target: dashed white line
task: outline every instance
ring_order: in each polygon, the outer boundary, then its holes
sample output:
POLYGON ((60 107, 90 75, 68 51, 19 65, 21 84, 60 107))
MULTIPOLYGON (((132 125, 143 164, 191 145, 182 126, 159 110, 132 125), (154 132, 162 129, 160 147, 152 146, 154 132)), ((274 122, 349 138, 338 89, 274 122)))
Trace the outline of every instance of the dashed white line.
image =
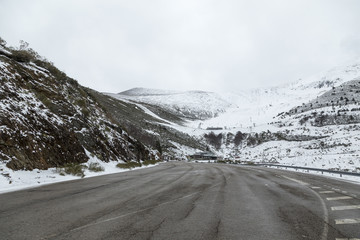
POLYGON ((360 218, 356 218, 352 219, 337 219, 335 220, 335 224, 360 224, 360 218))
POLYGON ((339 200, 354 199, 352 197, 348 196, 342 196, 340 197, 334 197, 326 198, 326 200, 331 201, 339 200))
POLYGON ((323 194, 336 193, 334 191, 320 191, 319 193, 323 194))
POLYGON ((346 206, 339 206, 331 207, 331 210, 335 211, 338 210, 349 210, 356 209, 360 209, 360 205, 350 205, 346 206))
POLYGON ((321 187, 313 186, 310 188, 315 189, 321 189, 321 187))
POLYGON ((308 183, 295 179, 282 175, 282 177, 286 178, 287 179, 298 183, 302 185, 310 185, 308 183))
POLYGON ((334 240, 360 240, 359 238, 337 238, 334 240))

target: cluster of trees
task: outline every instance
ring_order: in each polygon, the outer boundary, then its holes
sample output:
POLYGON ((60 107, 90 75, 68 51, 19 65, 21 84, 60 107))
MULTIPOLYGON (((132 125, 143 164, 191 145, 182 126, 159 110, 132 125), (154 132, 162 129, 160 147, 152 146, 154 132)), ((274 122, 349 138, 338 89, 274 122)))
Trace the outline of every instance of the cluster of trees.
POLYGON ((221 148, 222 140, 223 137, 221 133, 219 134, 218 135, 213 132, 208 133, 210 134, 205 134, 204 136, 206 140, 209 144, 213 146, 217 149, 220 149, 221 148))

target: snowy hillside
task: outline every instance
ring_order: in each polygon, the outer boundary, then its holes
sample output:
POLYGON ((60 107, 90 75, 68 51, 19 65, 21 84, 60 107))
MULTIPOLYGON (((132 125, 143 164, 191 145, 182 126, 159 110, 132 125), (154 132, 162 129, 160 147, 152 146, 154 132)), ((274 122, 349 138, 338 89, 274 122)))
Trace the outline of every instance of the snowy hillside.
POLYGON ((267 89, 256 89, 235 93, 182 92, 147 89, 132 89, 119 94, 111 94, 116 98, 136 103, 142 108, 157 116, 157 108, 165 109, 180 117, 187 117, 187 121, 179 124, 165 117, 163 125, 194 136, 200 141, 204 141, 220 156, 233 161, 274 162, 282 164, 354 171, 359 171, 360 141, 360 118, 358 90, 358 85, 360 74, 360 62, 346 66, 334 68, 328 71, 284 85, 267 89))
POLYGON ((251 100, 246 103, 254 107, 245 113, 239 110, 232 113, 228 112, 216 118, 203 123, 213 126, 215 121, 230 124, 227 126, 236 126, 240 121, 242 113, 252 119, 247 122, 253 126, 246 128, 228 128, 221 131, 214 131, 214 135, 210 136, 208 132, 201 135, 210 142, 218 138, 216 151, 226 158, 241 161, 276 163, 288 165, 302 166, 360 172, 360 108, 359 104, 360 80, 360 64, 354 64, 349 66, 335 68, 324 74, 320 74, 288 85, 268 90, 262 90, 254 91, 248 95, 251 100))
POLYGON ((183 93, 180 91, 164 90, 160 89, 156 89, 140 88, 133 88, 126 91, 118 93, 119 95, 132 96, 136 97, 137 96, 156 96, 178 94, 183 93))
POLYGON ((302 80, 301 79, 289 85, 290 88, 295 90, 297 89, 328 88, 334 86, 336 87, 359 76, 360 74, 360 60, 356 61, 358 62, 352 64, 343 66, 335 67, 325 72, 320 73, 302 80))
POLYGON ((143 145, 121 128, 111 119, 107 115, 86 89, 57 69, 49 63, 32 61, 19 62, 12 56, 0 55, 0 145, 0 164, 6 163, 6 166, 14 170, 24 169, 31 170, 35 168, 44 169, 75 163, 82 163, 88 161, 87 151, 106 162, 113 161, 136 159, 140 156, 145 159, 153 157, 157 152, 143 145))
MULTIPOLYGON (((190 120, 185 123, 187 127, 195 129, 199 128, 204 129, 211 128, 242 129, 246 131, 255 127, 263 128, 267 128, 268 123, 272 122, 274 117, 280 113, 288 111, 293 108, 309 102, 313 100, 318 96, 335 87, 360 76, 360 60, 359 63, 334 68, 328 71, 284 85, 266 89, 262 88, 239 92, 215 93, 199 91, 189 91, 185 92, 154 89, 138 88, 131 89, 117 94, 108 94, 118 99, 139 103, 140 105, 149 109, 151 106, 155 106, 171 113, 183 119, 190 120)), ((157 112, 154 108, 152 112, 157 112)))
POLYGON ((210 92, 198 91, 179 92, 175 91, 167 91, 152 89, 136 88, 114 95, 115 94, 110 95, 119 99, 124 99, 140 103, 153 105, 171 112, 181 117, 188 119, 206 119, 218 116, 220 114, 225 112, 229 108, 234 106, 233 104, 227 101, 218 94, 210 92))
POLYGON ((300 79, 292 83, 267 89, 254 89, 246 92, 236 93, 224 93, 220 96, 227 101, 232 103, 231 107, 227 108, 227 111, 214 118, 203 121, 196 121, 189 123, 189 127, 197 127, 200 125, 205 129, 209 127, 236 128, 242 129, 265 126, 272 121, 275 116, 282 112, 287 111, 295 107, 311 101, 320 95, 331 89, 355 78, 360 76, 360 63, 357 63, 341 67, 337 67, 330 70, 304 79, 300 79))

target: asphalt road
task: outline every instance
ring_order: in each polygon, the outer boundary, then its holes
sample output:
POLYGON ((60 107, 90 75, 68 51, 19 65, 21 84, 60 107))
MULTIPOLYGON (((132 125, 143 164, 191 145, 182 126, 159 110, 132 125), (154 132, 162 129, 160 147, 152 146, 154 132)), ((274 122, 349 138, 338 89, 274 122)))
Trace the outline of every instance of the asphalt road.
POLYGON ((252 167, 211 164, 170 162, 151 168, 49 185, 0 195, 0 239, 74 239, 78 240, 101 239, 164 239, 168 240, 185 239, 242 239, 246 240, 255 239, 312 239, 316 240, 360 238, 360 185, 335 180, 312 175, 260 167, 252 167))

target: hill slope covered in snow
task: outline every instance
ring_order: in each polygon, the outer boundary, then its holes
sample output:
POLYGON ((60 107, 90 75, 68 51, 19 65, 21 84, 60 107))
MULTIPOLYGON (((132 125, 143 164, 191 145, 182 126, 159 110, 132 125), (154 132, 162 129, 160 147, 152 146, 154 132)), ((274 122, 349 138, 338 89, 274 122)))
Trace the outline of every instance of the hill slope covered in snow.
POLYGON ((152 105, 170 112, 183 118, 192 120, 197 119, 207 119, 215 117, 224 112, 233 105, 232 103, 227 101, 218 94, 216 93, 200 91, 189 91, 185 92, 173 91, 168 91, 153 89, 136 88, 111 96, 121 99, 125 99, 139 103, 152 105))
MULTIPOLYGON (((360 162, 356 156, 360 155, 358 103, 360 103, 358 85, 360 74, 360 63, 355 63, 350 65, 335 68, 308 78, 298 80, 292 83, 267 89, 255 89, 238 93, 223 93, 219 94, 199 92, 182 92, 147 89, 133 89, 113 96, 136 103, 149 109, 167 109, 180 118, 187 120, 182 122, 167 122, 170 126, 208 143, 214 151, 225 158, 234 161, 275 162, 293 165, 359 171, 360 162), (205 112, 210 109, 215 113, 201 116, 195 113, 205 112), (191 117, 186 117, 185 112, 192 112, 191 117), (183 112, 177 110, 182 108, 183 112)), ((156 111, 152 111, 155 115, 156 111)))

